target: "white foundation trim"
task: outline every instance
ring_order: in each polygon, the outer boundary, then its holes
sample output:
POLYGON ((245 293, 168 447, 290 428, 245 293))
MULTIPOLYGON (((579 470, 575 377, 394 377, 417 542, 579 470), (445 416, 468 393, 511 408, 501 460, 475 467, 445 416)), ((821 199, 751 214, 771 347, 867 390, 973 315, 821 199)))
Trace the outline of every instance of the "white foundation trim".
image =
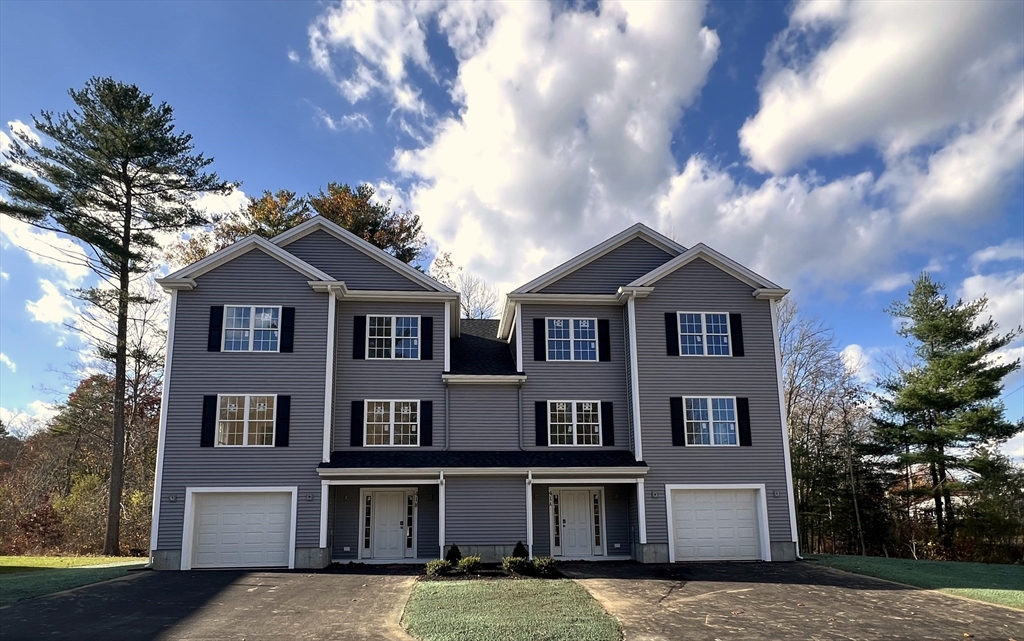
POLYGON ((765 484, 665 484, 666 515, 669 543, 669 563, 675 563, 675 533, 673 525, 672 498, 673 491, 680 490, 755 490, 758 495, 758 524, 761 549, 761 556, 763 561, 771 561, 770 536, 768 525, 768 517, 765 484))

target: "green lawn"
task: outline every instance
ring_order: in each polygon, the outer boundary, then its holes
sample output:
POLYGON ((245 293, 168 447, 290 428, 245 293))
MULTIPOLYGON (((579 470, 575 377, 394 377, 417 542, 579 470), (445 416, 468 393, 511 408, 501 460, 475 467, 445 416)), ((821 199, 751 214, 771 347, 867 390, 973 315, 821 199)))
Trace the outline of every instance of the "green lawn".
POLYGON ((806 558, 829 567, 965 597, 1024 610, 1024 566, 1010 565, 898 559, 874 557, 815 555, 806 558))
POLYGON ((621 637, 617 623, 582 587, 570 580, 517 579, 511 580, 425 581, 418 582, 404 614, 403 624, 412 635, 425 641, 451 641, 465 639, 484 641, 618 641, 621 637))
POLYGON ((129 569, 142 567, 148 560, 140 558, 112 557, 56 557, 34 556, 0 556, 0 607, 19 601, 73 588, 126 575, 129 569))

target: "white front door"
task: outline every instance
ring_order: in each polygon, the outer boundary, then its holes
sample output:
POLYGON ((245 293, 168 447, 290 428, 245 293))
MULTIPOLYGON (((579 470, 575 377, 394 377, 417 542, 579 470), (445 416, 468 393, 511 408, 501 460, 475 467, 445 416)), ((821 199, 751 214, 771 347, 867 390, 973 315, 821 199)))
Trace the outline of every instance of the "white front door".
POLYGON ((592 555, 594 546, 592 509, 591 504, 592 491, 588 490, 561 490, 560 495, 561 517, 561 555, 567 557, 583 557, 592 555))
POLYGON ((404 557, 406 533, 405 525, 406 491, 375 491, 372 500, 373 524, 373 559, 399 559, 404 557))

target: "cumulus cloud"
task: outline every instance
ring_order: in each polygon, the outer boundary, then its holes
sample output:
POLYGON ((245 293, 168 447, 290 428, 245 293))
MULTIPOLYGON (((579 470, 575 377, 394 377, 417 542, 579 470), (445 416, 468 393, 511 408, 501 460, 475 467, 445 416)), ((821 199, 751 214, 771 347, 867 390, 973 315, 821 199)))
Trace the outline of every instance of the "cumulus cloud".
POLYGON ((1000 245, 992 246, 974 252, 970 258, 970 263, 976 268, 980 266, 991 262, 1014 261, 1024 261, 1024 243, 1019 239, 1009 239, 1000 245))
POLYGON ((54 405, 42 401, 36 400, 21 408, 10 409, 0 406, 0 420, 16 435, 24 437, 44 427, 47 422, 56 415, 57 409, 54 405))
POLYGON ((83 247, 68 237, 52 231, 39 229, 9 216, 1 216, 0 221, 0 247, 6 250, 13 246, 25 252, 32 262, 43 267, 49 272, 57 275, 59 280, 67 286, 77 286, 90 274, 86 252, 83 247))
POLYGON ((0 363, 4 364, 9 370, 13 373, 17 371, 17 367, 15 363, 4 353, 0 352, 0 363))
POLYGON ((34 321, 56 325, 72 322, 80 315, 71 298, 67 297, 54 283, 46 279, 39 279, 40 286, 44 293, 37 301, 28 301, 25 306, 34 321))
POLYGON ((867 384, 872 384, 878 374, 876 359, 880 352, 877 348, 864 348, 858 344, 850 344, 841 351, 840 356, 848 371, 852 374, 861 382, 867 384))

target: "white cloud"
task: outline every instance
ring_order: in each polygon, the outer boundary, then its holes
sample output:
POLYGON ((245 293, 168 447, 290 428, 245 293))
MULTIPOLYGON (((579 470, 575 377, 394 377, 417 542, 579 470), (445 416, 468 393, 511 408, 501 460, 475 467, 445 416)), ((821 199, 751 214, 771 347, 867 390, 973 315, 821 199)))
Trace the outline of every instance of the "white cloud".
POLYGON ((206 193, 197 198, 193 204, 198 210, 205 212, 207 216, 220 215, 224 215, 238 210, 246 205, 248 201, 246 194, 240 189, 234 189, 225 195, 206 193))
POLYGON ((992 246, 976 251, 970 258, 970 263, 976 268, 980 266, 991 262, 1014 261, 1024 261, 1024 243, 1019 239, 1009 239, 1000 245, 992 246))
POLYGON ((17 367, 15 363, 4 353, 0 352, 0 362, 8 367, 13 374, 17 371, 17 367))
POLYGON ((69 238, 52 231, 39 229, 9 216, 0 216, 0 247, 7 251, 12 245, 26 252, 31 261, 58 275, 60 280, 68 286, 77 286, 89 275, 90 270, 87 266, 87 255, 82 246, 69 238))
POLYGON ((875 358, 881 353, 875 348, 864 349, 860 344, 850 344, 841 351, 840 355, 848 371, 856 377, 861 383, 872 384, 878 374, 875 358))
POLYGON ((989 274, 976 274, 965 279, 956 295, 965 300, 974 300, 983 296, 988 297, 988 307, 987 312, 999 325, 1002 331, 1008 331, 1019 326, 1024 326, 1024 272, 1016 271, 989 274))
POLYGON ((881 292, 886 293, 894 291, 910 284, 913 279, 912 275, 908 272, 901 272, 903 273, 894 274, 877 279, 867 288, 866 293, 877 293, 881 292))
POLYGON ((287 53, 288 60, 292 62, 296 63, 300 61, 300 55, 295 51, 289 49, 287 53))
POLYGON ((22 408, 11 409, 0 407, 0 420, 16 435, 24 437, 43 428, 48 421, 56 415, 57 409, 54 405, 37 400, 22 408))
POLYGON ((0 277, 4 280, 9 280, 10 278, 10 274, 6 272, 0 271, 0 277))
POLYGON ((53 282, 41 278, 39 282, 43 292, 42 297, 35 301, 27 301, 26 306, 34 321, 50 324, 59 325, 65 323, 72 323, 79 317, 79 312, 70 298, 66 296, 53 282))
POLYGON ((314 108, 317 118, 332 131, 351 130, 356 131, 365 129, 372 130, 372 125, 368 118, 362 113, 355 113, 342 116, 339 118, 334 118, 323 109, 319 107, 314 106, 314 108))
POLYGON ((1013 3, 997 2, 975 3, 890 1, 884 2, 798 3, 791 14, 790 26, 779 35, 768 55, 766 74, 760 86, 761 108, 740 130, 741 145, 756 170, 782 173, 815 156, 848 153, 866 145, 875 145, 888 157, 901 154, 921 144, 944 139, 948 130, 987 116, 992 105, 1005 98, 1006 91, 1019 86, 1022 45, 1019 28, 1019 7, 1013 3), (829 44, 821 49, 815 46, 824 40, 829 44))

